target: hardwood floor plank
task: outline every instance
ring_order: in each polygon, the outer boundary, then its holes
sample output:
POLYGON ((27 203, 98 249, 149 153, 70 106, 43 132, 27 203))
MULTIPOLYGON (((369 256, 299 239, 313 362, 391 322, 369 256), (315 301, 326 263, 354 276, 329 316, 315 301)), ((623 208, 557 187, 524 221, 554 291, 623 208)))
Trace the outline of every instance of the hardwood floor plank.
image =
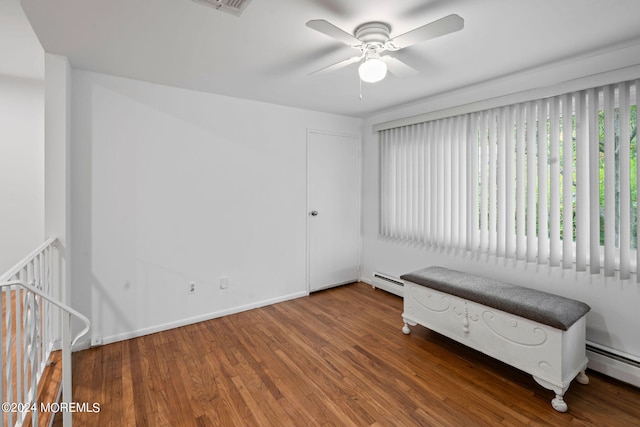
POLYGON ((102 387, 100 401, 103 406, 100 415, 101 419, 107 419, 114 423, 122 425, 124 421, 122 418, 123 397, 122 384, 122 353, 119 347, 112 346, 106 346, 102 352, 102 361, 99 372, 102 387))
POLYGON ((289 399, 284 397, 279 399, 278 403, 287 415, 287 420, 294 426, 317 426, 318 424, 308 414, 300 412, 299 407, 296 407, 289 402, 289 399))
MULTIPOLYGON (((129 356, 131 359, 131 370, 134 400, 135 414, 135 424, 138 426, 153 426, 158 419, 158 415, 155 402, 152 397, 152 392, 151 373, 148 368, 149 358, 149 354, 144 351, 144 336, 139 339, 131 340, 129 348, 129 356)), ((102 425, 114 425, 109 418, 103 415, 107 409, 102 408, 100 415, 102 425)), ((105 405, 102 400, 102 396, 98 399, 94 399, 101 403, 101 407, 105 405)), ((105 349, 101 348, 102 352, 105 349)))
POLYGON ((117 344, 122 344, 117 347, 122 356, 121 380, 122 386, 122 400, 121 404, 122 418, 122 426, 131 425, 133 420, 135 420, 135 411, 134 398, 135 400, 131 365, 131 361, 129 357, 127 357, 130 353, 130 341, 128 340, 117 344))
POLYGON ((74 401, 101 403, 100 414, 74 413, 74 424, 85 426, 254 426, 496 426, 548 425, 567 426, 640 425, 640 389, 590 371, 590 385, 573 384, 565 396, 570 411, 559 414, 549 405, 554 393, 541 387, 527 374, 424 328, 414 327, 410 335, 402 335, 402 299, 362 284, 353 284, 323 291, 301 298, 155 334, 74 353, 74 401))

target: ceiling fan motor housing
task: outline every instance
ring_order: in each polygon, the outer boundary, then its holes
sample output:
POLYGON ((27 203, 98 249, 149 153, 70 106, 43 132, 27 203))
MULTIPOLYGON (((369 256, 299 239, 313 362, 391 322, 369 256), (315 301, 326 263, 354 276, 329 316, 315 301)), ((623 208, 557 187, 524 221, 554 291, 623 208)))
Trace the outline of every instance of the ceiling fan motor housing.
POLYGON ((357 27, 355 31, 354 36, 365 44, 377 44, 384 45, 389 39, 390 27, 388 24, 381 22, 368 22, 357 27))

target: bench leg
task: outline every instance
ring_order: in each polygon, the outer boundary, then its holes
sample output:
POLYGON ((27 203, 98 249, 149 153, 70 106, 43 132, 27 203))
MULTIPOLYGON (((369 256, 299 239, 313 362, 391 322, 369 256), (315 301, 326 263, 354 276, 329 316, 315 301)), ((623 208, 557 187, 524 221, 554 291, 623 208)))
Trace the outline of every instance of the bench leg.
POLYGON ((539 384, 545 388, 554 391, 556 395, 554 399, 552 399, 551 404, 554 409, 559 412, 565 412, 568 410, 568 406, 564 400, 563 397, 569 386, 564 387, 560 387, 545 380, 535 376, 533 376, 534 380, 539 384))
MULTIPOLYGON (((534 380, 543 387, 553 391, 556 393, 556 397, 551 401, 553 408, 560 412, 566 412, 568 408, 566 403, 563 398, 564 394, 568 389, 570 384, 567 384, 563 387, 553 384, 547 381, 533 375, 534 380)), ((581 371, 576 375, 575 379, 578 383, 583 384, 589 384, 589 379, 585 372, 586 366, 586 361, 585 361, 581 371)))
MULTIPOLYGON (((552 400, 552 404, 553 408, 560 412, 566 412, 568 408, 566 403, 563 398, 564 393, 567 389, 561 390, 555 387, 554 391, 556 391, 556 397, 552 400)), ((578 383, 587 385, 589 383, 589 379, 584 370, 579 372, 575 379, 578 383)))
POLYGON ((578 374, 575 379, 579 383, 585 385, 589 384, 589 378, 586 374, 584 370, 579 373, 578 374))
POLYGON ((402 332, 406 335, 410 334, 410 330, 409 325, 414 326, 418 325, 416 324, 418 323, 409 320, 403 317, 404 325, 402 329, 402 332))
POLYGON ((559 412, 565 412, 569 409, 566 403, 563 399, 563 395, 561 394, 556 394, 556 396, 551 402, 554 409, 559 412))

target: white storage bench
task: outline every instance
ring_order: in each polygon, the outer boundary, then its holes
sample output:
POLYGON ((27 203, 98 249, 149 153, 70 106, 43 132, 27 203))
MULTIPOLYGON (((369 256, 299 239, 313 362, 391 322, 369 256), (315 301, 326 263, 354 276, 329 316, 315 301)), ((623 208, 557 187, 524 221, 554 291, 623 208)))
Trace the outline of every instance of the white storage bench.
POLYGON ((405 283, 404 292, 403 333, 410 334, 409 325, 419 324, 497 359, 532 375, 537 383, 556 393, 551 405, 558 411, 564 412, 568 409, 563 397, 573 379, 583 384, 589 383, 585 372, 587 361, 585 343, 586 314, 591 308, 582 302, 527 288, 504 283, 440 267, 431 267, 401 276, 405 283))

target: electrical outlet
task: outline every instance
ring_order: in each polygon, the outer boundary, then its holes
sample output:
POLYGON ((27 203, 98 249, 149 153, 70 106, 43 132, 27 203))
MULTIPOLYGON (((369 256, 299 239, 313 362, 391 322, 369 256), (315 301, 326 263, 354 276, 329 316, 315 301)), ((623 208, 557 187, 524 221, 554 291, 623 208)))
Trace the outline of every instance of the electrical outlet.
POLYGON ((229 280, 227 276, 221 276, 220 279, 220 289, 227 289, 229 285, 229 280))
POLYGON ((91 338, 91 346, 98 346, 102 345, 103 341, 102 342, 102 337, 98 336, 95 336, 91 338))
POLYGON ((190 281, 192 282, 188 282, 188 288, 187 290, 188 294, 195 294, 196 292, 196 282, 194 281, 190 281))

